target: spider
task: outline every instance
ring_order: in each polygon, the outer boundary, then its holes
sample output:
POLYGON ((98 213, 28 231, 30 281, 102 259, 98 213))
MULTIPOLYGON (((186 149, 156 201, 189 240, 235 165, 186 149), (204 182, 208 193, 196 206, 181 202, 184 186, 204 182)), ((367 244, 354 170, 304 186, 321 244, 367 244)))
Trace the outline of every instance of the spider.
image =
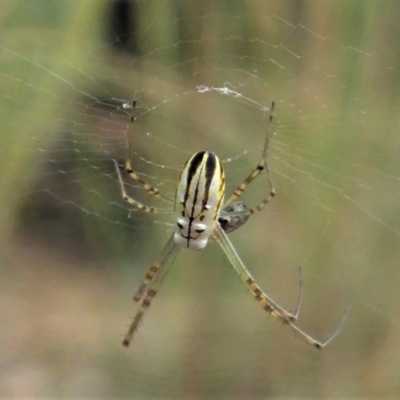
POLYGON ((195 152, 184 165, 176 190, 174 209, 149 207, 135 200, 127 194, 121 172, 125 171, 131 178, 140 183, 149 194, 161 200, 171 203, 172 201, 146 182, 132 169, 130 158, 133 148, 135 117, 135 101, 132 105, 124 104, 124 110, 130 110, 130 124, 128 134, 127 156, 123 166, 114 160, 122 197, 125 201, 139 210, 147 213, 176 212, 175 229, 162 250, 158 259, 151 265, 133 298, 137 302, 142 301, 122 343, 127 348, 140 321, 157 293, 169 268, 182 247, 190 249, 203 249, 212 238, 219 244, 230 263, 259 305, 270 314, 288 326, 307 342, 318 349, 324 348, 338 335, 346 319, 349 307, 347 306, 340 322, 331 336, 324 342, 319 341, 301 329, 295 324, 300 311, 302 296, 301 268, 299 268, 299 294, 296 308, 294 312, 287 311, 271 298, 261 289, 240 258, 227 235, 244 224, 250 216, 259 212, 276 194, 267 163, 267 156, 274 114, 275 102, 271 103, 269 119, 263 150, 259 163, 237 188, 233 192, 231 196, 224 203, 225 185, 225 174, 220 160, 214 152, 210 150, 195 152), (254 181, 264 170, 266 173, 270 188, 268 195, 255 207, 248 209, 244 203, 237 201, 250 183, 254 181))

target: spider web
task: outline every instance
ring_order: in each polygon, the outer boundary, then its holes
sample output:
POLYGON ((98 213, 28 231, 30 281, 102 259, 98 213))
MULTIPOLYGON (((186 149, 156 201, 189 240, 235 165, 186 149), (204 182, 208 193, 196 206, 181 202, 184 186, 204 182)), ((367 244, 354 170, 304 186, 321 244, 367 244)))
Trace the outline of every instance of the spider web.
MULTIPOLYGON (((179 4, 172 2, 70 2, 4 2, 0 40, 2 224, 4 278, 2 282, 4 333, 2 340, 2 396, 119 396, 204 398, 287 396, 398 396, 398 344, 400 329, 398 310, 400 219, 398 112, 399 100, 397 3, 348 1, 304 2, 241 1, 179 4), (172 215, 147 215, 134 210, 122 200, 113 161, 125 160, 129 117, 124 105, 136 101, 135 140, 131 163, 140 176, 172 199, 183 163, 197 150, 212 148, 224 162, 229 194, 260 160, 272 100, 276 105, 268 162, 278 195, 263 211, 230 236, 239 254, 260 285, 286 309, 296 302, 298 286, 297 266, 302 265, 304 296, 299 326, 323 341, 336 327, 349 298, 353 298, 350 314, 339 336, 321 353, 309 348, 290 331, 265 315, 246 292, 215 244, 202 252, 181 252, 127 351, 118 344, 136 307, 129 299, 153 259, 158 254, 174 226, 172 215), (112 20, 119 10, 133 19, 112 20)), ((160 208, 167 205, 149 196, 141 186, 124 175, 129 194, 140 202, 160 208)), ((267 194, 267 180, 262 176, 245 191, 244 202, 254 206, 267 194)))

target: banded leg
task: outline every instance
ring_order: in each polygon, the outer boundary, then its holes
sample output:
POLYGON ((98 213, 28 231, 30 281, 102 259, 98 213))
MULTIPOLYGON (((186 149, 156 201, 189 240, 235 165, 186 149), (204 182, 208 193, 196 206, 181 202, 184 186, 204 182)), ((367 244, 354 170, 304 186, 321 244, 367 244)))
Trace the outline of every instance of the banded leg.
POLYGON ((169 255, 173 249, 175 245, 175 243, 172 235, 164 247, 160 255, 160 258, 153 263, 147 272, 143 281, 133 297, 133 300, 137 302, 141 299, 144 292, 146 288, 156 275, 161 268, 162 268, 164 264, 168 259, 169 255))
POLYGON ((123 168, 128 175, 134 180, 139 182, 149 194, 159 199, 169 203, 173 203, 173 200, 161 194, 158 189, 153 187, 141 178, 132 168, 130 160, 131 155, 133 150, 134 128, 136 118, 135 116, 136 102, 134 101, 132 105, 124 104, 124 109, 130 111, 130 124, 128 134, 128 144, 126 158, 123 168))
POLYGON ((224 204, 223 208, 225 208, 240 197, 243 193, 248 185, 253 181, 260 175, 262 171, 266 171, 269 182, 271 188, 268 195, 260 204, 255 207, 240 212, 236 212, 231 215, 250 215, 260 211, 275 195, 275 190, 269 170, 267 160, 267 156, 271 135, 272 125, 274 114, 275 103, 273 101, 270 108, 269 124, 268 125, 265 143, 261 159, 256 167, 249 175, 234 191, 230 198, 224 204))
POLYGON ((213 236, 220 245, 231 264, 242 279, 245 282, 256 301, 269 313, 284 323, 288 325, 301 337, 307 342, 318 349, 322 349, 327 345, 339 334, 347 317, 350 307, 350 302, 346 307, 343 315, 337 327, 331 336, 324 342, 319 341, 317 340, 294 324, 298 316, 300 310, 302 291, 300 279, 300 288, 299 297, 295 313, 290 313, 282 308, 260 289, 249 272, 240 259, 224 231, 218 226, 213 236))
POLYGON ((158 208, 147 206, 135 200, 129 196, 128 195, 126 191, 124 182, 123 182, 121 174, 117 160, 113 160, 115 166, 119 181, 121 192, 122 197, 125 201, 134 206, 141 211, 148 213, 169 213, 173 211, 173 209, 171 208, 158 208))
POLYGON ((285 322, 301 337, 307 342, 312 345, 318 349, 322 349, 328 345, 340 332, 347 318, 351 303, 349 303, 346 308, 340 321, 337 327, 333 333, 326 341, 322 342, 315 339, 310 335, 305 332, 290 321, 285 322))
POLYGON ((180 249, 180 246, 176 245, 173 241, 173 234, 168 241, 162 253, 163 255, 159 262, 159 272, 145 293, 141 304, 122 342, 123 346, 128 347, 135 331, 145 312, 148 308, 150 306, 151 302, 157 293, 168 271, 180 249))
POLYGON ((214 232, 213 236, 219 244, 233 267, 243 281, 247 286, 250 292, 263 309, 264 309, 275 317, 287 323, 296 321, 300 310, 302 298, 302 292, 301 269, 300 271, 299 290, 299 294, 296 309, 294 313, 290 313, 284 309, 268 296, 258 285, 239 257, 237 253, 223 229, 218 225, 214 232))

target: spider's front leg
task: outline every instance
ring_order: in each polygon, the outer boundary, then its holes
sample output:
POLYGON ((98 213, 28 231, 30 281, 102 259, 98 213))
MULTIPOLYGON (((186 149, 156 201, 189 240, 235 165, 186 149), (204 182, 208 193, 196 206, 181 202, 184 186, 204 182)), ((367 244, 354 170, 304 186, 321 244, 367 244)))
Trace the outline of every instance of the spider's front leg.
POLYGON ((302 290, 301 277, 300 280, 300 291, 296 310, 293 314, 287 311, 280 306, 265 293, 258 285, 239 257, 236 251, 227 236, 225 232, 221 227, 217 227, 214 233, 213 237, 217 240, 232 266, 245 283, 256 300, 266 311, 289 326, 294 331, 307 342, 318 349, 322 349, 332 341, 340 332, 347 317, 350 306, 350 304, 346 307, 343 316, 335 330, 328 339, 323 342, 316 339, 294 324, 298 316, 300 309, 302 294, 302 290))
POLYGON ((218 226, 215 230, 213 236, 220 246, 227 257, 231 265, 246 285, 253 296, 260 305, 265 310, 275 317, 287 323, 296 321, 299 313, 302 299, 302 291, 301 270, 300 268, 299 294, 296 309, 294 313, 289 312, 283 308, 267 295, 258 285, 240 258, 222 227, 218 226))

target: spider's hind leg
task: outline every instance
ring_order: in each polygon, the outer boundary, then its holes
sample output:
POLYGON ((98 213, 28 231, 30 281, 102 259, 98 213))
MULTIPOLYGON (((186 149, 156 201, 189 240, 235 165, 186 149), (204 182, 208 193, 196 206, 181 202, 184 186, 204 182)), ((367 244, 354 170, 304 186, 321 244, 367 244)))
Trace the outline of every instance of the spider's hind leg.
POLYGON ((136 118, 135 114, 136 106, 135 100, 132 105, 125 103, 123 107, 124 110, 129 110, 130 118, 130 122, 129 129, 127 135, 127 141, 128 143, 126 157, 125 161, 123 163, 117 162, 116 163, 120 169, 124 171, 134 180, 140 183, 141 186, 151 195, 155 197, 160 200, 164 201, 168 203, 172 203, 174 201, 172 199, 160 193, 160 191, 142 179, 136 171, 132 168, 131 161, 131 156, 133 151, 134 129, 136 118))
POLYGON ((152 266, 158 265, 158 272, 152 275, 151 279, 144 285, 146 281, 147 275, 141 287, 141 293, 137 292, 138 299, 143 298, 140 306, 126 334, 122 343, 126 347, 128 347, 130 343, 134 333, 143 317, 143 316, 158 292, 167 273, 181 247, 176 244, 173 239, 173 235, 171 235, 162 252, 159 261, 152 266), (145 290, 148 284, 151 285, 145 290))

